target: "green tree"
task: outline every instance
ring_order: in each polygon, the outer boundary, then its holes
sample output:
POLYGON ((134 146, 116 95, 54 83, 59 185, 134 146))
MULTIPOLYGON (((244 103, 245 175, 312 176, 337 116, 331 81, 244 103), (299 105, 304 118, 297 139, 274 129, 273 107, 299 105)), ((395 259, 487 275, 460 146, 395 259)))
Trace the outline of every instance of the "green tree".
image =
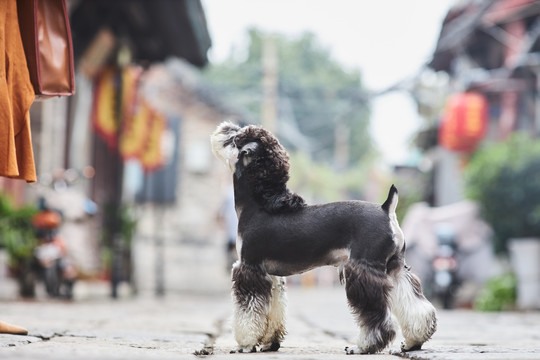
POLYGON ((490 224, 494 231, 494 245, 497 252, 507 252, 507 241, 512 238, 540 237, 540 139, 532 138, 527 134, 517 132, 504 142, 487 143, 475 153, 466 170, 465 176, 467 197, 479 203, 483 218, 490 224))
MULTIPOLYGON (((332 58, 330 52, 319 44, 314 34, 306 33, 296 38, 290 38, 280 35, 274 35, 278 55, 279 115, 280 126, 287 125, 288 129, 298 130, 296 138, 280 136, 280 139, 289 150, 299 149, 308 153, 312 159, 332 164, 341 170, 371 161, 374 153, 373 143, 368 129, 369 123, 369 110, 365 99, 359 70, 346 69, 332 58), (346 154, 342 164, 335 164, 336 140, 345 144, 342 148, 346 154), (340 129, 341 137, 336 135, 336 128, 340 129)), ((268 35, 252 28, 249 33, 249 42, 245 56, 240 57, 237 52, 230 55, 228 59, 220 63, 211 65, 205 70, 204 79, 225 101, 244 111, 249 121, 257 123, 260 116, 263 96, 262 85, 263 68, 262 63, 264 37, 268 35)))

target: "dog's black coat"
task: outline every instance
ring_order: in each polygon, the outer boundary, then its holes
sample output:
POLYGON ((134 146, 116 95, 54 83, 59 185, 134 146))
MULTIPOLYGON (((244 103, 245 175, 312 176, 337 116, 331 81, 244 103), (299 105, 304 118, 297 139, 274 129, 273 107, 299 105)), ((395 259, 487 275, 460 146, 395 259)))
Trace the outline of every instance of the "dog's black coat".
POLYGON ((348 249, 352 258, 363 259, 375 268, 386 271, 386 264, 395 250, 390 229, 379 239, 382 235, 376 231, 382 228, 388 228, 388 216, 380 207, 372 204, 359 202, 341 202, 321 205, 308 206, 286 214, 269 214, 255 204, 243 204, 238 230, 242 240, 241 256, 244 261, 254 264, 264 263, 270 275, 286 276, 303 272, 319 266, 336 264, 336 259, 331 258, 332 250, 348 249), (371 221, 366 224, 360 224, 353 220, 369 214, 371 221), (281 266, 273 268, 268 260, 281 262, 281 266), (313 238, 313 232, 319 236, 313 238), (332 214, 331 219, 327 214, 332 214))
POLYGON ((369 328, 377 328, 380 330, 372 346, 363 351, 367 353, 375 353, 386 346, 395 336, 395 329, 379 325, 385 322, 388 301, 392 286, 384 271, 373 270, 371 266, 363 261, 357 261, 355 262, 348 262, 345 266, 344 272, 346 277, 345 285, 347 294, 348 302, 357 320, 369 328))
MULTIPOLYGON (((272 154, 264 153, 269 147, 262 144, 254 150, 239 152, 234 175, 235 203, 239 214, 238 232, 242 239, 241 258, 251 264, 266 264, 268 274, 282 276, 300 273, 319 266, 335 264, 336 260, 328 257, 332 250, 349 249, 353 258, 365 259, 373 266, 385 272, 390 255, 395 252, 392 232, 389 226, 388 209, 390 200, 397 190, 392 186, 387 201, 382 205, 359 201, 350 201, 308 206, 300 196, 291 192, 286 186, 289 176, 288 156, 281 147, 271 143, 272 154), (269 261, 280 261, 280 266, 271 266, 269 261), (359 218, 371 219, 368 223, 357 222, 359 218), (246 165, 244 161, 246 157, 250 158, 246 165), (386 233, 381 234, 381 229, 386 229, 386 233), (279 167, 274 163, 278 158, 279 167)), ((244 134, 237 137, 236 146, 241 149, 252 140, 269 143, 276 141, 273 137, 254 138, 251 134, 244 134)))
POLYGON ((434 333, 436 326, 435 310, 423 296, 420 282, 406 267, 404 257, 405 243, 395 215, 397 200, 397 189, 392 185, 387 199, 382 205, 361 201, 347 201, 308 206, 301 197, 288 189, 286 185, 289 178, 289 159, 285 150, 273 135, 260 127, 250 126, 243 128, 225 122, 215 132, 212 144, 215 154, 227 163, 233 172, 236 210, 239 218, 237 247, 240 247, 240 261, 232 268, 233 296, 237 307, 239 351, 251 351, 260 343, 264 350, 277 350, 285 334, 283 314, 279 310, 279 301, 273 302, 274 298, 283 299, 283 287, 268 275, 283 276, 301 273, 319 266, 332 265, 341 267, 340 276, 345 278, 347 298, 365 339, 360 339, 358 352, 372 353, 382 350, 396 336, 389 309, 393 306, 406 338, 405 350, 418 348, 434 333), (405 296, 404 301, 414 308, 396 304, 396 296, 405 296), (398 293, 392 291, 395 286, 399 287, 398 293), (280 315, 274 315, 277 308, 280 315), (228 152, 221 153, 226 147, 228 152))

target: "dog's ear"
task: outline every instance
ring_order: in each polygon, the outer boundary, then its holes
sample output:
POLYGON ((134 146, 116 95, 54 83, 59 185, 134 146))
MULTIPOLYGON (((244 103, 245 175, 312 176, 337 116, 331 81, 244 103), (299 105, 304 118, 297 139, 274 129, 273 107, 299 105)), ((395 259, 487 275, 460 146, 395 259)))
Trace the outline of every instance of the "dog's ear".
POLYGON ((398 192, 397 188, 393 185, 392 185, 389 191, 389 193, 387 199, 382 205, 382 209, 388 214, 395 214, 396 209, 398 202, 398 192))
POLYGON ((241 159, 244 166, 244 167, 249 165, 249 164, 252 160, 255 153, 259 146, 260 145, 256 142, 250 142, 245 145, 240 149, 239 156, 239 160, 241 159))

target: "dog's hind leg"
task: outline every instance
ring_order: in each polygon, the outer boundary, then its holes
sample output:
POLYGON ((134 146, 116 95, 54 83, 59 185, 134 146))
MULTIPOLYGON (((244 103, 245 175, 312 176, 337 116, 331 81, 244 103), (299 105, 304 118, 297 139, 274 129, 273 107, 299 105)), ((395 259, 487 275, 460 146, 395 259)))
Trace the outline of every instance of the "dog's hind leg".
POLYGON ((238 352, 255 352, 257 347, 265 337, 268 324, 268 314, 272 292, 273 283, 271 279, 262 268, 261 266, 248 264, 238 260, 233 266, 232 273, 232 293, 234 304, 233 325, 234 335, 238 345, 238 352))
POLYGON ((346 291, 349 305, 356 318, 360 330, 360 334, 358 340, 358 348, 346 348, 347 353, 352 354, 361 353, 359 354, 375 353, 384 349, 395 338, 394 319, 389 308, 389 296, 391 289, 391 284, 386 273, 366 264, 361 261, 350 260, 345 266, 344 270, 345 274, 346 291))
POLYGON ((285 289, 285 278, 275 276, 271 276, 272 282, 272 292, 268 312, 268 319, 266 332, 261 341, 261 351, 277 351, 280 347, 280 345, 286 333, 285 323, 286 319, 286 315, 287 299, 285 289))
POLYGON ((401 347, 402 351, 406 351, 419 350, 424 342, 430 339, 436 329, 437 324, 436 311, 432 304, 423 295, 420 281, 416 275, 409 271, 409 268, 404 265, 395 273, 391 275, 394 281, 392 290, 390 294, 390 302, 392 311, 397 318, 402 330, 405 341, 401 347))

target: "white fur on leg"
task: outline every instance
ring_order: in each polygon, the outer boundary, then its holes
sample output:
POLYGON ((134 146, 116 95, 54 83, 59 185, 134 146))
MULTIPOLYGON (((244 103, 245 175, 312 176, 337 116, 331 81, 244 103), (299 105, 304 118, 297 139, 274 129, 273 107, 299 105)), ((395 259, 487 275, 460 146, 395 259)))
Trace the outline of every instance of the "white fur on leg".
POLYGON ((390 305, 393 312, 400 324, 405 341, 402 345, 402 350, 407 351, 413 349, 420 348, 423 343, 430 339, 436 329, 436 311, 432 304, 424 297, 421 291, 420 283, 416 276, 404 268, 398 274, 390 295, 390 305))
MULTIPOLYGON (((241 302, 235 296, 234 290, 232 294, 234 303, 233 324, 234 337, 238 344, 237 352, 252 352, 256 351, 256 347, 264 336, 268 321, 267 316, 269 308, 268 300, 263 297, 251 296, 247 301, 246 306, 241 306, 241 302)), ((239 260, 233 266, 233 273, 240 264, 239 260)))
POLYGON ((242 309, 237 305, 235 307, 233 322, 233 327, 235 339, 238 344, 237 352, 255 352, 261 336, 261 329, 265 329, 267 321, 266 316, 257 312, 257 311, 242 309))
POLYGON ((261 351, 276 351, 284 337, 286 333, 286 321, 287 299, 285 288, 285 278, 274 276, 271 277, 273 283, 272 288, 272 295, 269 306, 269 309, 267 317, 268 319, 266 331, 261 341, 262 344, 261 351))

